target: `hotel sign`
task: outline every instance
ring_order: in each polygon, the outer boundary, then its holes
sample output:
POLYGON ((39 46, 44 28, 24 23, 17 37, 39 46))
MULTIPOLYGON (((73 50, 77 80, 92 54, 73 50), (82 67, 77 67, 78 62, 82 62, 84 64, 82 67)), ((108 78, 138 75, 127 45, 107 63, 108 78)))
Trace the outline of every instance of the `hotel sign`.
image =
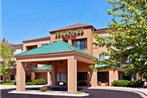
POLYGON ((68 31, 70 30, 63 32, 57 32, 56 35, 56 39, 61 39, 59 38, 68 39, 76 38, 78 36, 82 36, 84 34, 84 30, 82 29, 78 29, 80 30, 72 30, 68 31))

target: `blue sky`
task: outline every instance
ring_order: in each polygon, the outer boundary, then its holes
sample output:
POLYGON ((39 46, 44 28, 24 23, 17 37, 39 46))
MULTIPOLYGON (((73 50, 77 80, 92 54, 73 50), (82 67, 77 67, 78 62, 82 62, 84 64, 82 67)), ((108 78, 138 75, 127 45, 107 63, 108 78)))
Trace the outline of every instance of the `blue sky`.
POLYGON ((17 44, 22 43, 23 40, 26 40, 36 38, 49 36, 49 31, 66 26, 78 23, 89 24, 93 25, 96 28, 106 28, 108 23, 111 22, 111 17, 107 14, 107 10, 111 8, 109 4, 108 4, 106 0, 1 0, 2 9, 2 13, 1 17, 2 21, 2 29, 1 31, 3 36, 11 43, 17 44))

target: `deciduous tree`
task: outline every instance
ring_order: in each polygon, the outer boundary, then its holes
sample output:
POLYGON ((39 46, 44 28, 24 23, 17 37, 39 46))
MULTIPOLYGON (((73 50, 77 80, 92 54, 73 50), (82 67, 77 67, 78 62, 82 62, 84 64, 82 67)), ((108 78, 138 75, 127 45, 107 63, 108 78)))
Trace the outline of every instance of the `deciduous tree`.
POLYGON ((110 58, 106 60, 103 61, 103 63, 106 63, 110 65, 110 67, 119 67, 124 66, 127 68, 126 72, 131 74, 135 73, 139 73, 141 77, 142 76, 147 76, 147 0, 108 0, 108 2, 112 5, 112 9, 108 11, 108 14, 112 16, 113 17, 112 21, 109 25, 110 29, 111 28, 113 29, 108 31, 108 32, 110 36, 106 38, 101 37, 96 34, 95 35, 96 40, 95 45, 102 47, 107 47, 109 51, 104 54, 110 56, 110 58), (127 63, 126 65, 126 61, 129 61, 128 65, 127 63))
POLYGON ((0 45, 0 62, 1 60, 0 65, 0 73, 3 77, 3 80, 6 81, 6 80, 9 75, 9 70, 8 70, 12 64, 13 60, 13 56, 12 47, 4 42, 1 42, 0 45))

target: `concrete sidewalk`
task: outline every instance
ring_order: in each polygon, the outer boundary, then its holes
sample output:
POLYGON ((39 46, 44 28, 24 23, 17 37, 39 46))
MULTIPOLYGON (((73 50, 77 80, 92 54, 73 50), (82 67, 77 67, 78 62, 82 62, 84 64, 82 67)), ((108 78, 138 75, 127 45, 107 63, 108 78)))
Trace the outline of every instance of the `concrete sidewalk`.
POLYGON ((87 93, 81 92, 73 93, 69 93, 66 91, 51 91, 41 92, 38 90, 33 90, 19 91, 13 90, 8 93, 15 94, 26 94, 37 95, 35 94, 40 95, 46 95, 59 96, 67 96, 78 97, 82 97, 89 96, 89 94, 87 93))
MULTIPOLYGON (((0 85, 0 90, 5 89, 16 89, 16 85, 0 85)), ((46 85, 28 85, 24 87, 28 88, 33 88, 45 86, 46 85)))
POLYGON ((89 89, 99 89, 112 90, 125 91, 129 92, 133 92, 139 94, 144 98, 147 98, 147 88, 135 88, 125 87, 121 87, 107 86, 99 86, 95 87, 89 87, 89 89))

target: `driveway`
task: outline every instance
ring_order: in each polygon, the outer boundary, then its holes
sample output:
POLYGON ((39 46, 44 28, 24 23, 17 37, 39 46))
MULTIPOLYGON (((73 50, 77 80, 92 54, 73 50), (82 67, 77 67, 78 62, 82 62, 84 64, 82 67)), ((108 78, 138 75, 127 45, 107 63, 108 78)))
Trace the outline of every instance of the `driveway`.
MULTIPOLYGON (((90 94, 90 95, 86 97, 83 98, 142 98, 141 96, 135 93, 126 92, 122 91, 118 91, 104 90, 90 89, 86 89, 83 91, 90 94)), ((62 97, 56 96, 51 96, 39 95, 35 94, 37 95, 30 95, 26 94, 28 95, 22 94, 13 94, 7 93, 12 90, 2 90, 1 93, 1 98, 80 98, 78 97, 70 97, 60 96, 62 97)))

